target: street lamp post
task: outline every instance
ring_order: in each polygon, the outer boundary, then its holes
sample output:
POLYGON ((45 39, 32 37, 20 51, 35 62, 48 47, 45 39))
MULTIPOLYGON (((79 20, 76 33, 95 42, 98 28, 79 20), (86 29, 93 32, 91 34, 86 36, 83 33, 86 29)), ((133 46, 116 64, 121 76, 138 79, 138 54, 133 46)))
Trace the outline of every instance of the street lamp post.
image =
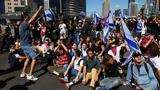
POLYGON ((62 12, 62 0, 60 0, 60 15, 62 12))

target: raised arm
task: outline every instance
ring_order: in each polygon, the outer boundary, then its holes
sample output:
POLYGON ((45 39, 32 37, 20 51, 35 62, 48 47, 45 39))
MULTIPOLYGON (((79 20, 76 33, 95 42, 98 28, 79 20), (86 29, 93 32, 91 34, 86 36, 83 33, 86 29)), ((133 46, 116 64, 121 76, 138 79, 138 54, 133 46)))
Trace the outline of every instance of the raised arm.
POLYGON ((61 42, 60 42, 62 47, 63 47, 66 52, 68 52, 68 48, 61 42))
POLYGON ((42 10, 43 6, 40 6, 39 8, 30 19, 28 22, 29 24, 33 22, 41 10, 42 10))

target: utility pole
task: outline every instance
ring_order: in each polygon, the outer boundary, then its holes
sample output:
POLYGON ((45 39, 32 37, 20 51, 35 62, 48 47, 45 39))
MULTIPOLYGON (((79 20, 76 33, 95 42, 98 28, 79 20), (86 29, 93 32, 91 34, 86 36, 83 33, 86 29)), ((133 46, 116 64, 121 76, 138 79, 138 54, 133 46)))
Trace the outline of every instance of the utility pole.
POLYGON ((62 0, 60 0, 60 15, 62 12, 62 0))

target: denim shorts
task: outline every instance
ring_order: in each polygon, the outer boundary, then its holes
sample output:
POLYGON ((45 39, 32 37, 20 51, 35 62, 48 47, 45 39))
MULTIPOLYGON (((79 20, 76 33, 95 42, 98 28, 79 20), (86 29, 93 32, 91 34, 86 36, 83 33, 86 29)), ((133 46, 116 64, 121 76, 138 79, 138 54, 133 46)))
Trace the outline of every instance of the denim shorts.
POLYGON ((27 58, 30 59, 36 58, 38 56, 36 52, 32 47, 31 45, 27 45, 25 46, 21 46, 22 49, 27 58))

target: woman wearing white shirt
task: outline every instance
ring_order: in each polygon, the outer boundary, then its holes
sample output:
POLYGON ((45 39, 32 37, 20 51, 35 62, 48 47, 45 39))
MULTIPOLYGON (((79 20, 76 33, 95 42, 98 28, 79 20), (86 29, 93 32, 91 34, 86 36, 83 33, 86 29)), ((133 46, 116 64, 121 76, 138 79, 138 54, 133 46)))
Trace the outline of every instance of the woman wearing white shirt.
POLYGON ((114 60, 115 59, 117 62, 120 62, 121 57, 120 59, 120 53, 121 47, 124 47, 126 45, 124 44, 119 45, 121 46, 116 46, 114 41, 112 44, 111 42, 111 48, 108 52, 108 54, 112 56, 114 60))
POLYGON ((151 52, 151 56, 150 60, 153 64, 156 69, 156 73, 158 74, 158 78, 160 81, 160 53, 159 49, 155 48, 152 48, 151 52))
POLYGON ((43 57, 43 58, 50 66, 50 64, 53 65, 53 60, 52 62, 53 56, 51 55, 54 55, 50 52, 53 50, 53 46, 51 45, 50 44, 49 39, 47 38, 44 43, 45 44, 42 44, 41 48, 42 52, 41 50, 43 57))
POLYGON ((82 47, 81 50, 83 58, 85 56, 87 56, 87 51, 88 49, 86 43, 83 42, 82 45, 82 47))
POLYGON ((70 65, 64 65, 64 78, 59 78, 64 81, 66 86, 67 86, 68 90, 73 84, 75 84, 83 78, 83 74, 82 71, 84 64, 83 66, 83 61, 81 57, 81 51, 77 50, 75 52, 75 56, 73 56, 72 61, 68 64, 70 65), (73 79, 74 80, 68 83, 68 75, 69 73, 74 76, 76 77, 73 79))

